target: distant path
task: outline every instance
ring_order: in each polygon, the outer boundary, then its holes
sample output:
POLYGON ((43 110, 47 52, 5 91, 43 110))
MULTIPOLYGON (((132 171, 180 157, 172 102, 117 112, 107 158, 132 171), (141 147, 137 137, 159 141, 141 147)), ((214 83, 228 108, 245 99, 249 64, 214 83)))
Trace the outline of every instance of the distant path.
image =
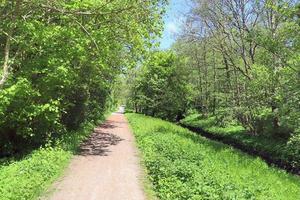
POLYGON ((137 151, 134 142, 134 138, 128 127, 128 123, 123 114, 121 112, 112 114, 104 124, 96 128, 88 141, 81 145, 81 153, 73 159, 64 177, 59 182, 54 184, 54 193, 50 197, 51 200, 144 200, 145 198, 140 179, 141 171, 137 155, 137 151))

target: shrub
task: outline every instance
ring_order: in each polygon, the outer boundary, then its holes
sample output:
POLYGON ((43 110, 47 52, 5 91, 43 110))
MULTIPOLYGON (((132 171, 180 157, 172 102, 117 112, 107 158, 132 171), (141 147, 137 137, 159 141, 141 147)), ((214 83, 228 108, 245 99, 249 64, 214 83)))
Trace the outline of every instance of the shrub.
POLYGON ((59 106, 59 102, 51 99, 45 102, 39 102, 38 99, 40 95, 38 91, 36 91, 27 79, 19 79, 16 84, 13 85, 0 91, 0 146, 1 144, 0 154, 8 154, 15 153, 25 148, 23 144, 27 144, 27 147, 34 146, 43 142, 54 132, 59 132, 61 127, 59 123, 60 113, 59 106))
POLYGON ((285 150, 286 150, 288 155, 290 155, 290 158, 289 158, 294 165, 299 167, 300 169, 300 129, 298 129, 298 131, 297 129, 291 138, 290 138, 288 142, 285 150))

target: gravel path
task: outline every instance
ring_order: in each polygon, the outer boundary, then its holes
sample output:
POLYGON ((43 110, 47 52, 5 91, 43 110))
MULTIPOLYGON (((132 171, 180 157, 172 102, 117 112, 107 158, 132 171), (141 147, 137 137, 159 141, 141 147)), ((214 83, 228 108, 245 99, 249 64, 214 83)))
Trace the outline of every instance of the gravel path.
POLYGON ((134 143, 134 138, 128 126, 128 123, 125 117, 122 113, 113 113, 104 124, 96 128, 90 138, 81 145, 81 151, 80 155, 75 156, 61 181, 54 184, 54 191, 49 199, 54 200, 144 200, 145 198, 140 178, 141 174, 141 170, 139 164, 139 160, 137 156, 137 150, 134 143))

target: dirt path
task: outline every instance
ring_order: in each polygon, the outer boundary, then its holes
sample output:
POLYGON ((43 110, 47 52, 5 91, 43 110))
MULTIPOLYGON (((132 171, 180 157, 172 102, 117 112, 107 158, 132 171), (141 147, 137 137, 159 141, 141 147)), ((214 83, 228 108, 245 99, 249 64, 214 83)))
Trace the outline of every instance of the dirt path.
POLYGON ((96 128, 88 141, 82 144, 81 149, 81 153, 73 159, 64 177, 59 182, 54 185, 55 190, 49 199, 54 200, 143 200, 145 197, 140 179, 141 171, 137 154, 137 150, 134 144, 134 137, 129 129, 127 121, 122 113, 114 113, 104 124, 96 128))

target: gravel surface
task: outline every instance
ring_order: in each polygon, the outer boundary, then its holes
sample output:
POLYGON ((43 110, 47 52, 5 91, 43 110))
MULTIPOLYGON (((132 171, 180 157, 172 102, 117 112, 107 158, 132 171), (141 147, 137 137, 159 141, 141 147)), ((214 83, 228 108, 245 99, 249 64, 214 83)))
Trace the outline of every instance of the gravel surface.
POLYGON ((53 185, 53 192, 48 199, 55 200, 144 200, 145 196, 143 191, 141 177, 142 171, 140 168, 137 150, 135 146, 133 135, 128 126, 128 122, 120 109, 120 112, 115 113, 102 125, 94 130, 89 139, 82 144, 80 150, 80 155, 75 156, 62 179, 53 185))

